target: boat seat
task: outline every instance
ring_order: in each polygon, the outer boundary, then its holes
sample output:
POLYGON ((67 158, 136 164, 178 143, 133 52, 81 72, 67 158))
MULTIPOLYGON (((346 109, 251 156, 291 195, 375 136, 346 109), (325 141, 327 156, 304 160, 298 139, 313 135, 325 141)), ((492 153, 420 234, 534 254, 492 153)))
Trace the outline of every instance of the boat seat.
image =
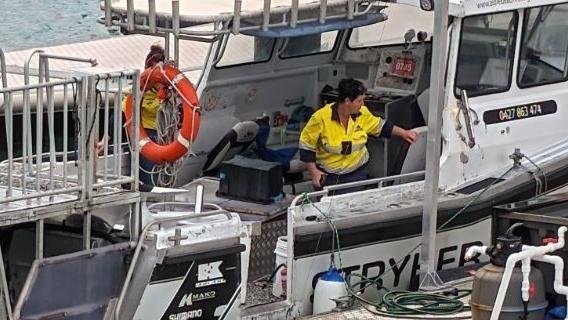
POLYGON ((429 88, 426 88, 417 98, 417 103, 420 110, 422 114, 424 121, 425 124, 429 123, 428 122, 429 102, 429 88))
MULTIPOLYGON (((428 128, 424 126, 411 129, 417 133, 417 138, 414 143, 410 144, 404 141, 394 161, 393 171, 390 172, 389 176, 402 174, 406 174, 425 170, 426 147, 427 143, 426 137, 428 128)), ((395 184, 421 180, 421 178, 415 178, 407 179, 394 180, 395 184)))
POLYGON ((257 135, 259 127, 257 123, 253 121, 243 121, 234 125, 230 131, 217 143, 209 153, 202 171, 204 172, 208 172, 218 168, 224 160, 228 160, 247 149, 255 139, 257 135))
POLYGON ((427 126, 411 129, 417 133, 417 138, 414 143, 409 145, 403 162, 401 167, 400 174, 410 173, 425 170, 426 147, 427 143, 427 126))
POLYGON ((497 88, 501 87, 508 82, 508 75, 507 68, 509 68, 508 64, 504 64, 501 58, 488 58, 487 62, 479 80, 479 84, 497 87, 497 88))

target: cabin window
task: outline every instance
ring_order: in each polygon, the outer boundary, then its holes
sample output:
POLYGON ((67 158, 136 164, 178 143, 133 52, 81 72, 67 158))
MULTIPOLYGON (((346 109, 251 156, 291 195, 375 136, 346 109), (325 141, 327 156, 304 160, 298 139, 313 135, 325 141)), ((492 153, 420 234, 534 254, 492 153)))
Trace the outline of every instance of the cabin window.
POLYGON ((263 38, 244 35, 241 34, 237 35, 230 34, 228 40, 225 50, 222 57, 216 65, 216 67, 225 67, 246 64, 264 62, 270 59, 274 47, 275 39, 271 38, 263 38))
POLYGON ((456 82, 456 96, 458 89, 466 90, 470 97, 507 91, 510 87, 518 16, 516 11, 494 14, 468 17, 463 19, 458 59, 456 82))
POLYGON ((286 39, 280 49, 280 58, 289 58, 309 55, 330 52, 334 49, 338 34, 338 31, 329 31, 318 34, 295 37, 286 39))
POLYGON ((522 37, 522 41, 518 77, 518 82, 520 87, 527 87, 567 80, 567 74, 568 24, 566 18, 568 15, 568 4, 557 5, 527 9, 525 10, 524 19, 525 22, 522 37))
POLYGON ((408 29, 413 29, 417 32, 424 31, 428 33, 428 40, 433 31, 433 11, 425 11, 416 6, 403 4, 381 2, 380 4, 385 6, 382 12, 388 14, 388 19, 382 22, 356 28, 352 31, 347 45, 352 49, 377 46, 404 44, 404 35, 408 29))

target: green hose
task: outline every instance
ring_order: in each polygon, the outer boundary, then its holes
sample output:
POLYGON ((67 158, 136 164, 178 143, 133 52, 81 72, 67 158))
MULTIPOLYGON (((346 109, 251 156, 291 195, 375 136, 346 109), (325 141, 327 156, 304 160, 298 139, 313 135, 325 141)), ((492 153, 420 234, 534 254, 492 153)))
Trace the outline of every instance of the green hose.
POLYGON ((365 309, 373 314, 397 318, 412 319, 424 319, 423 315, 440 316, 445 316, 454 315, 445 319, 459 319, 454 314, 470 310, 470 307, 464 303, 461 299, 471 294, 471 290, 460 290, 456 289, 452 290, 450 295, 448 291, 432 293, 426 292, 415 292, 400 290, 389 290, 382 286, 381 280, 377 277, 369 278, 357 273, 350 273, 346 279, 346 284, 351 283, 347 288, 349 295, 360 303, 365 309), (366 299, 360 294, 361 290, 371 286, 375 286, 379 292, 382 290, 386 291, 380 303, 376 303, 366 299), (351 277, 357 277, 362 280, 355 282, 351 282, 351 277), (353 290, 359 285, 359 290, 353 290))

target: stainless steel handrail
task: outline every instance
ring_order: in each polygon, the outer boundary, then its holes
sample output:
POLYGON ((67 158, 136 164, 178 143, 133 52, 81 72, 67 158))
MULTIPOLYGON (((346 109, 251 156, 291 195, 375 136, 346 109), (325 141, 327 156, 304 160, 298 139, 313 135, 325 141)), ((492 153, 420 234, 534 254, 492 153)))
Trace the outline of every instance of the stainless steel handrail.
MULTIPOLYGON (((5 126, 7 142, 8 162, 8 177, 12 177, 13 161, 13 133, 11 129, 13 126, 13 105, 11 101, 11 96, 9 92, 4 92, 3 107, 5 111, 5 126)), ((7 73, 5 55, 2 49, 0 48, 0 70, 2 85, 1 89, 7 88, 7 73)), ((11 196, 12 190, 12 179, 8 179, 8 187, 6 192, 6 196, 11 196)))
MULTIPOLYGON (((170 202, 160 202, 154 203, 147 207, 148 211, 154 212, 151 210, 158 210, 154 208, 157 207, 161 205, 166 206, 174 206, 178 205, 183 206, 196 206, 197 204, 198 203, 188 202, 177 202, 174 201, 170 202)), ((204 208, 211 207, 215 209, 216 210, 224 210, 223 208, 216 204, 210 203, 204 203, 203 206, 204 208)))
MULTIPOLYGON (((331 16, 327 16, 327 12, 328 0, 322 0, 318 3, 310 6, 320 11, 316 18, 298 19, 300 8, 298 0, 292 0, 291 7, 277 7, 271 8, 269 0, 265 0, 262 10, 257 11, 261 18, 259 25, 249 25, 242 27, 240 23, 243 15, 242 6, 242 0, 235 0, 232 14, 227 14, 219 15, 217 22, 223 22, 228 21, 232 22, 231 27, 217 30, 205 31, 186 29, 181 29, 177 23, 172 23, 172 28, 160 27, 156 27, 155 23, 157 15, 155 3, 152 5, 153 0, 149 0, 148 13, 148 25, 140 24, 136 24, 135 17, 135 13, 143 13, 134 8, 134 4, 133 0, 127 0, 127 4, 126 9, 116 9, 115 11, 120 14, 126 14, 127 22, 124 22, 112 20, 113 9, 111 0, 104 0, 105 17, 104 21, 107 28, 114 25, 126 28, 129 32, 140 31, 145 31, 151 33, 173 33, 178 35, 201 36, 214 36, 229 33, 238 34, 243 31, 260 30, 267 30, 270 28, 286 26, 296 27, 301 24, 317 21, 324 24, 326 20, 333 19, 343 18, 351 20, 356 17, 367 14, 378 0, 364 1, 348 0, 347 3, 345 13, 331 16), (282 22, 269 24, 270 16, 275 14, 282 15, 282 22), (286 17, 291 17, 288 21, 286 17)), ((173 21, 181 21, 181 16, 179 10, 175 8, 176 4, 179 0, 172 1, 172 11, 170 14, 160 13, 160 17, 173 21)))
POLYGON ((2 87, 5 88, 7 87, 7 77, 6 64, 5 55, 2 49, 0 47, 0 72, 2 87))
MULTIPOLYGON (((467 90, 460 90, 460 95, 458 105, 459 110, 463 115, 465 122, 466 131, 468 138, 466 143, 469 148, 473 148, 476 144, 474 135, 473 134, 472 123, 471 118, 469 113, 471 109, 469 105, 469 101, 468 97, 467 90)), ((459 125, 459 111, 456 119, 459 125)))
POLYGON ((372 184, 377 184, 382 188, 386 182, 390 182, 396 180, 403 179, 420 177, 425 175, 425 171, 418 171, 414 172, 405 174, 401 174, 393 176, 377 178, 347 183, 329 186, 322 188, 325 190, 332 191, 361 186, 364 186, 372 184))

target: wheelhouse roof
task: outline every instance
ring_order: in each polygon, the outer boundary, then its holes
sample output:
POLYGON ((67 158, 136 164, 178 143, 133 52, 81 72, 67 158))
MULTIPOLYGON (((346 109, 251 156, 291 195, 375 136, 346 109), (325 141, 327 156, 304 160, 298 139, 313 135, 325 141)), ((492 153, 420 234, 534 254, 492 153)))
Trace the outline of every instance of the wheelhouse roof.
POLYGON ((520 9, 563 3, 568 2, 565 0, 450 0, 449 7, 449 15, 460 17, 501 12, 520 9))

